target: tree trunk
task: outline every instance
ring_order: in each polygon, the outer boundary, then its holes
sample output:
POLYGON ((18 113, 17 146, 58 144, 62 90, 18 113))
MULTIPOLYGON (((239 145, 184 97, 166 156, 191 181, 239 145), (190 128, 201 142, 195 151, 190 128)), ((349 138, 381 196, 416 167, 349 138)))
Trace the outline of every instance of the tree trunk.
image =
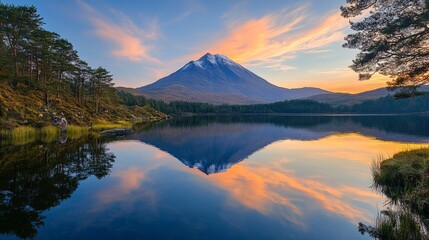
POLYGON ((45 91, 45 104, 48 108, 49 104, 49 91, 45 91))
POLYGON ((35 57, 36 57, 36 79, 38 83, 40 81, 39 66, 39 62, 37 54, 35 57))
POLYGON ((97 97, 95 104, 96 102, 96 114, 98 114, 99 110, 99 103, 100 101, 97 97))

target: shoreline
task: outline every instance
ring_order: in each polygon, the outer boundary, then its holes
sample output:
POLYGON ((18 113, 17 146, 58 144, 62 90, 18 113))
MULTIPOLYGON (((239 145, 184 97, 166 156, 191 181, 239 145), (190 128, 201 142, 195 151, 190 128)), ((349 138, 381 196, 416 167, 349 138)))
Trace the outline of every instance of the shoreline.
POLYGON ((352 116, 350 117, 357 116, 401 116, 414 115, 429 114, 429 111, 424 111, 422 112, 399 113, 239 113, 235 114, 231 113, 204 113, 200 114, 190 113, 183 113, 180 117, 206 116, 309 116, 307 117, 316 116, 339 117, 348 116, 352 116))
POLYGON ((100 133, 107 130, 118 129, 133 129, 136 125, 154 124, 170 118, 172 117, 167 117, 165 118, 156 118, 149 121, 127 122, 129 121, 105 122, 100 122, 91 126, 85 125, 68 125, 65 131, 62 131, 58 125, 48 125, 40 128, 31 126, 21 126, 10 129, 0 129, 0 145, 10 143, 14 145, 21 145, 37 141, 46 142, 51 142, 65 138, 76 139, 91 136, 101 137, 100 133))

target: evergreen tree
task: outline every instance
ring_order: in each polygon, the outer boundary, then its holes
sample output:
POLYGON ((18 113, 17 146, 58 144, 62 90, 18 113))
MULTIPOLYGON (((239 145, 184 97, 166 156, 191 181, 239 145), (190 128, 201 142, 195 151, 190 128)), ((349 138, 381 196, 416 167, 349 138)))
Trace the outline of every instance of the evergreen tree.
POLYGON ((34 6, 18 6, 3 4, 0 1, 0 80, 5 80, 16 89, 19 89, 18 83, 24 83, 31 88, 43 91, 45 104, 49 107, 50 99, 54 94, 59 100, 62 95, 74 95, 79 103, 83 104, 86 99, 92 99, 96 112, 98 112, 100 101, 109 99, 108 94, 116 95, 113 92, 112 75, 105 69, 100 67, 95 70, 91 69, 86 62, 80 59, 77 52, 71 43, 56 33, 48 31, 43 28, 43 23, 42 19, 34 6), (93 98, 85 98, 85 95, 91 95, 93 98))
POLYGON ((25 49, 28 45, 28 41, 33 32, 39 29, 43 25, 42 19, 34 6, 20 6, 6 5, 0 3, 0 31, 5 45, 10 48, 9 55, 11 58, 13 66, 13 75, 8 78, 13 80, 10 82, 12 86, 17 87, 19 76, 23 73, 26 66, 26 58, 25 49))
POLYGON ((347 0, 347 4, 341 7, 342 15, 347 18, 352 18, 358 16, 364 16, 363 20, 356 22, 351 22, 351 29, 357 32, 347 36, 344 46, 348 48, 357 49, 361 51, 353 62, 351 68, 360 74, 360 79, 365 80, 370 79, 376 72, 390 77, 394 80, 388 83, 392 88, 399 87, 407 94, 412 96, 416 94, 416 87, 429 83, 429 0, 347 0))
POLYGON ((98 67, 98 68, 92 71, 91 83, 93 99, 96 114, 97 113, 98 113, 100 105, 100 103, 104 94, 108 93, 110 88, 114 85, 112 82, 113 79, 111 74, 105 69, 101 67, 98 67))

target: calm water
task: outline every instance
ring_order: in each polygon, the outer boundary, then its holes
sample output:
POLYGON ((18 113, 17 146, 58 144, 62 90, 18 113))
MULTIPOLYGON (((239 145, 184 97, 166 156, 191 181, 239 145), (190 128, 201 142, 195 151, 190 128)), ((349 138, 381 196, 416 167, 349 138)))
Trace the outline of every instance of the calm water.
POLYGON ((381 156, 389 156, 401 150, 427 146, 429 138, 429 116, 289 117, 282 116, 212 117, 188 118, 168 121, 149 127, 142 127, 134 134, 125 138, 105 140, 97 139, 68 140, 65 144, 50 144, 34 143, 21 146, 3 145, 0 151, 0 239, 32 238, 45 239, 367 239, 356 231, 358 222, 371 223, 379 210, 383 208, 384 198, 370 189, 372 179, 370 171, 371 162, 381 156))

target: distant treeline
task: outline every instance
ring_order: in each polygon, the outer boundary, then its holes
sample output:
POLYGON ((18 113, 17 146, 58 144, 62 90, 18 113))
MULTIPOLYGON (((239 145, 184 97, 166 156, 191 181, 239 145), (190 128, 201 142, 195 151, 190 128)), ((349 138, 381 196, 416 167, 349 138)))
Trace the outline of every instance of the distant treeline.
POLYGON ((156 100, 148 99, 143 96, 138 96, 125 92, 119 91, 118 94, 123 101, 125 105, 132 106, 149 106, 155 109, 171 115, 179 116, 187 113, 196 114, 251 114, 274 113, 404 113, 429 111, 429 95, 423 95, 415 98, 397 99, 391 96, 387 96, 376 100, 369 100, 362 103, 349 106, 344 105, 335 107, 325 103, 321 103, 310 100, 292 100, 266 104, 242 105, 216 105, 204 103, 198 103, 178 101, 167 103, 156 100))
POLYGON ((25 87, 43 92, 44 102, 48 107, 52 96, 60 97, 66 95, 74 96, 79 103, 88 103, 93 104, 94 111, 98 113, 100 102, 108 100, 115 96, 112 81, 112 75, 105 69, 101 67, 91 68, 86 62, 81 59, 71 43, 56 33, 47 30, 43 28, 44 23, 42 18, 34 6, 18 6, 0 3, 0 83, 4 82, 8 84, 14 89, 18 91, 25 87))

